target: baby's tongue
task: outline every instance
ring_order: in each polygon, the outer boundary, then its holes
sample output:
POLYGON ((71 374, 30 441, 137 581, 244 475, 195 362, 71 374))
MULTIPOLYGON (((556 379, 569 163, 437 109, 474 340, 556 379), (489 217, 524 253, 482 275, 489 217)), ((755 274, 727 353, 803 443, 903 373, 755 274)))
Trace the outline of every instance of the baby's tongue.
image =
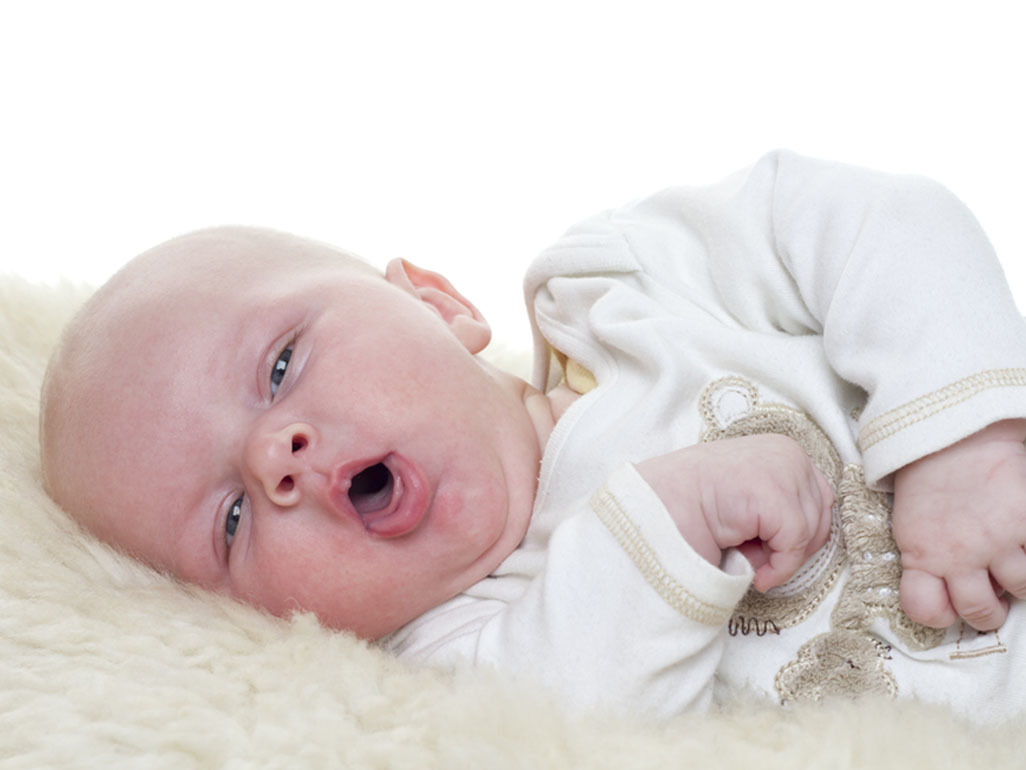
POLYGON ((420 517, 415 509, 408 505, 404 506, 404 487, 401 477, 396 476, 381 462, 357 474, 353 479, 349 493, 349 497, 367 530, 380 537, 389 538, 403 535, 415 528, 420 521, 420 517))
POLYGON ((350 500, 359 515, 366 521, 368 517, 373 517, 389 507, 393 500, 395 484, 393 475, 384 463, 376 463, 363 470, 352 478, 348 494, 350 500))

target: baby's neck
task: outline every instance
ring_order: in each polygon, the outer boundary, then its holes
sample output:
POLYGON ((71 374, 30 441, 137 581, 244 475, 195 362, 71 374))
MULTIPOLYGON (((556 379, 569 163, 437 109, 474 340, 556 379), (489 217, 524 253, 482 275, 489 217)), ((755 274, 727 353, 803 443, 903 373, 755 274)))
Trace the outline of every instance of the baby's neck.
POLYGON ((481 360, 481 365, 486 367, 494 378, 511 391, 523 406, 534 428, 539 450, 543 453, 551 433, 557 421, 578 395, 563 384, 547 393, 543 393, 522 379, 481 360))
POLYGON ((550 390, 545 395, 550 404, 553 420, 557 422, 566 410, 581 395, 569 387, 565 380, 550 390))

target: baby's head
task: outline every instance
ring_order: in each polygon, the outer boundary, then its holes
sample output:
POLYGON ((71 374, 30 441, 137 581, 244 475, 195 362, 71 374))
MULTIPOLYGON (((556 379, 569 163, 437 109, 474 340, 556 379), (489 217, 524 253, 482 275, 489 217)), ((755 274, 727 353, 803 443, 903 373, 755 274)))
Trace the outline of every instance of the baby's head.
POLYGON ((248 228, 218 228, 176 238, 136 258, 99 290, 70 324, 49 367, 43 389, 41 438, 44 479, 53 498, 94 534, 163 571, 283 615, 297 609, 313 611, 325 624, 371 638, 382 636, 486 576, 520 542, 530 517, 543 439, 550 425, 524 406, 537 392, 475 357, 490 339, 487 325, 476 309, 441 276, 396 259, 383 274, 336 248, 282 233, 248 228))

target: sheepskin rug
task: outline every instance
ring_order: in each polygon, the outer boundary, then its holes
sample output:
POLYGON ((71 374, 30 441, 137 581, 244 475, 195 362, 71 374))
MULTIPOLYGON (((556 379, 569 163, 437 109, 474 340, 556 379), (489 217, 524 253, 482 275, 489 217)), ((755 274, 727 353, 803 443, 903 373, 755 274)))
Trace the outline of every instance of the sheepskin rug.
POLYGON ((984 728, 974 727, 935 707, 892 701, 833 702, 787 709, 767 703, 744 703, 712 714, 686 715, 662 724, 562 712, 541 690, 487 672, 453 673, 412 669, 348 635, 328 632, 307 614, 283 621, 172 581, 116 553, 79 531, 42 492, 37 439, 38 390, 48 353, 64 322, 88 291, 84 287, 34 285, 12 276, 0 277, 0 737, 0 768, 119 767, 172 768, 667 768, 1026 768, 1026 720, 984 728))

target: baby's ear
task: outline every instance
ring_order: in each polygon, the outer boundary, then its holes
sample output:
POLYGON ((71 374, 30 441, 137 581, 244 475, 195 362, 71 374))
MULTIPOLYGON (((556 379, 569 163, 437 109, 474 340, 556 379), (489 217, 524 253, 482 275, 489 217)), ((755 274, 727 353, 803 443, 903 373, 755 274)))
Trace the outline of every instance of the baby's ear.
POLYGON ((491 332, 488 323, 472 303, 460 294, 444 276, 417 266, 403 259, 395 259, 388 264, 385 271, 386 280, 418 298, 438 314, 465 348, 473 355, 485 348, 490 340, 491 332))

